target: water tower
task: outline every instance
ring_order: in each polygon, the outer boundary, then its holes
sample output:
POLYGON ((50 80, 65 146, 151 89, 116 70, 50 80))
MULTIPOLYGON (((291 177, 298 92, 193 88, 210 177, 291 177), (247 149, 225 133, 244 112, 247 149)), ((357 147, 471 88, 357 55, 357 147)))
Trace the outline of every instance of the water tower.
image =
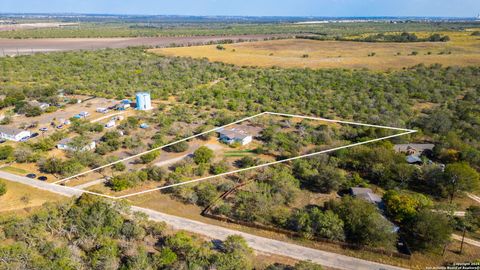
POLYGON ((151 98, 150 93, 144 92, 140 92, 136 94, 136 109, 139 110, 148 110, 152 109, 151 102, 151 98))

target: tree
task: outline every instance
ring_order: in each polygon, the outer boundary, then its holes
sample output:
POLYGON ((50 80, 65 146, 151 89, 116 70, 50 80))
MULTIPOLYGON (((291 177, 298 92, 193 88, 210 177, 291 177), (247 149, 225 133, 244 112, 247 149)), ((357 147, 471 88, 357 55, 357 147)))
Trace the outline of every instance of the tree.
POLYGON ((14 150, 13 155, 15 159, 15 161, 19 163, 23 163, 29 161, 31 161, 34 154, 31 148, 29 147, 25 147, 19 146, 14 150))
POLYGON ((294 267, 294 270, 321 270, 323 269, 320 265, 313 263, 309 261, 301 261, 297 263, 296 263, 294 267))
POLYGON ((466 211, 465 218, 466 219, 468 223, 472 225, 471 228, 472 231, 477 230, 480 228, 480 206, 473 205, 469 207, 468 207, 466 211))
POLYGON ((58 173, 62 171, 62 162, 60 159, 53 157, 49 157, 51 158, 44 159, 40 161, 39 165, 40 169, 42 172, 51 173, 53 174, 58 173))
POLYGON ((248 168, 257 165, 257 160, 249 156, 245 156, 238 160, 237 163, 238 167, 243 168, 248 168))
POLYGON ((72 151, 77 152, 79 152, 89 150, 89 146, 91 142, 91 139, 85 136, 76 136, 78 137, 74 137, 68 144, 69 149, 72 149, 72 151))
POLYGON ((382 216, 374 205, 360 199, 354 198, 350 196, 345 196, 339 203, 333 201, 329 202, 331 208, 343 221, 346 235, 346 239, 350 242, 362 245, 374 246, 391 247, 393 246, 396 240, 396 235, 393 230, 393 225, 382 216))
POLYGON ((455 195, 458 191, 465 191, 477 189, 479 185, 479 175, 477 171, 469 166, 467 163, 464 162, 460 163, 456 163, 448 164, 445 169, 445 179, 448 191, 450 195, 450 202, 452 202, 455 195))
POLYGON ((333 191, 337 191, 339 188, 346 180, 344 173, 340 170, 336 168, 327 165, 320 168, 316 174, 310 177, 308 184, 311 189, 324 193, 329 193, 333 191))
POLYGON ((122 162, 118 162, 120 163, 115 163, 113 166, 113 168, 117 171, 124 171, 126 169, 126 165, 122 162))
POLYGON ((25 110, 25 116, 30 117, 38 116, 42 114, 42 110, 37 106, 27 106, 27 108, 25 110))
POLYGON ((97 248, 89 254, 90 261, 90 265, 91 265, 93 269, 117 269, 120 263, 120 259, 118 258, 120 251, 117 243, 111 239, 105 239, 97 243, 97 248))
POLYGON ((216 187, 212 184, 208 182, 204 182, 196 186, 195 189, 198 198, 197 200, 197 204, 205 207, 211 204, 217 197, 218 191, 217 193, 216 187))
POLYGON ((168 266, 170 266, 178 260, 178 259, 177 255, 170 249, 171 248, 165 247, 158 253, 154 254, 152 260, 152 264, 155 268, 156 269, 162 269, 168 266))
POLYGON ((334 240, 343 241, 345 238, 344 228, 344 224, 342 220, 332 211, 328 210, 323 213, 320 209, 316 209, 316 211, 312 212, 312 216, 313 230, 314 234, 320 237, 334 240))
POLYGON ((339 216, 330 210, 323 211, 317 207, 299 210, 290 216, 288 224, 290 229, 297 231, 302 233, 303 237, 310 238, 313 236, 341 241, 345 240, 344 223, 339 217, 339 216))
POLYGON ((406 227, 407 232, 407 239, 411 247, 418 250, 436 250, 441 248, 449 242, 453 229, 449 219, 444 213, 438 213, 425 209, 419 212, 412 224, 406 227))
POLYGON ((416 216, 419 210, 433 204, 426 196, 419 194, 409 194, 405 192, 401 192, 393 190, 388 190, 383 196, 383 202, 385 203, 386 211, 387 215, 391 217, 395 222, 400 223, 407 223, 413 220, 416 216))
POLYGON ((214 151, 209 148, 205 146, 201 146, 194 152, 194 156, 193 158, 196 164, 206 164, 210 162, 214 157, 214 151))
POLYGON ((72 175, 80 172, 83 168, 83 166, 78 160, 74 159, 71 159, 61 163, 60 173, 65 176, 72 175))
POLYGON ((112 190, 116 191, 120 191, 125 190, 133 186, 131 182, 126 178, 124 177, 119 177, 117 176, 110 179, 108 184, 111 186, 112 190))
POLYGON ((0 159, 3 160, 7 159, 11 157, 14 151, 14 148, 12 146, 6 145, 8 146, 4 146, 0 147, 0 159))
POLYGON ((215 175, 227 172, 229 168, 229 164, 224 160, 223 160, 219 162, 212 165, 211 165, 210 169, 210 173, 215 175))
POLYGON ((146 168, 147 175, 149 180, 157 181, 161 181, 165 179, 167 175, 167 171, 163 168, 156 166, 150 166, 146 168))
POLYGON ((253 263, 252 259, 253 251, 248 245, 243 237, 238 235, 229 235, 226 239, 222 244, 222 249, 223 253, 218 256, 215 263, 217 269, 222 270, 250 269, 253 269, 253 263))
POLYGON ((171 152, 177 152, 175 153, 185 152, 189 147, 188 143, 184 141, 180 142, 179 142, 165 148, 166 151, 171 152))
POLYGON ((2 181, 0 181, 0 196, 2 196, 6 194, 7 190, 6 184, 2 181))
POLYGON ((154 151, 150 152, 141 156, 140 158, 142 163, 145 164, 147 164, 151 162, 157 158, 160 154, 160 152, 158 151, 154 151))

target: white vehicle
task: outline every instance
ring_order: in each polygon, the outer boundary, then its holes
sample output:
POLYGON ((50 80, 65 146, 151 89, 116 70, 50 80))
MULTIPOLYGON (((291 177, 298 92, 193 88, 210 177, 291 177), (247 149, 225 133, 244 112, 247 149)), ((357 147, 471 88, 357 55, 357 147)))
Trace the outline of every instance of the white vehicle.
POLYGON ((96 112, 105 114, 106 113, 109 111, 107 108, 104 108, 100 107, 102 108, 98 108, 97 107, 96 112))
POLYGON ((116 124, 115 120, 112 120, 110 121, 105 124, 105 128, 111 128, 115 126, 116 124))
POLYGON ((78 115, 81 117, 85 118, 89 116, 89 113, 84 111, 85 112, 80 112, 78 115))

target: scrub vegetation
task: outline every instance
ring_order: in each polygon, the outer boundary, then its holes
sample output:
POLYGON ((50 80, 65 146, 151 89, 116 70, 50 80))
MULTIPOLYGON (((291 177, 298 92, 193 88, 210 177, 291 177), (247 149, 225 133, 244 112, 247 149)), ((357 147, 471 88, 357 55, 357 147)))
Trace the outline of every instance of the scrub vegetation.
MULTIPOLYGON (((379 248, 393 252, 399 239, 404 240, 413 252, 412 269, 425 266, 418 258, 438 258, 435 264, 448 264, 441 255, 443 250, 455 261, 474 260, 475 248, 452 256, 450 235, 456 230, 475 235, 479 233, 478 210, 465 196, 465 192, 479 193, 480 147, 480 68, 474 57, 471 63, 462 60, 478 53, 477 39, 457 24, 407 24, 356 24, 254 26, 242 25, 229 28, 204 28, 211 32, 289 32, 328 31, 352 39, 385 33, 374 42, 352 41, 284 40, 205 47, 217 54, 240 54, 242 50, 261 51, 269 57, 282 54, 286 46, 316 46, 353 44, 373 63, 385 53, 393 59, 410 58, 419 60, 406 67, 384 65, 376 70, 343 68, 324 69, 241 66, 190 58, 167 56, 150 53, 144 48, 110 49, 94 51, 63 52, 0 58, 0 89, 2 110, 13 116, 13 110, 31 112, 24 106, 26 101, 35 99, 54 103, 59 93, 95 96, 119 99, 132 98, 139 89, 147 89, 156 103, 154 110, 125 117, 116 127, 117 131, 103 129, 103 125, 75 119, 68 129, 12 146, 8 143, 0 147, 0 160, 21 164, 36 164, 42 172, 63 177, 110 162, 120 150, 135 154, 248 116, 267 111, 308 115, 414 129, 419 132, 401 138, 353 148, 204 182, 167 189, 165 193, 183 203, 210 208, 214 214, 235 220, 269 226, 295 233, 308 240, 325 239, 344 242, 358 247, 379 248), (393 143, 426 142, 436 145, 415 164, 408 164, 404 154, 395 152, 393 143), (80 150, 94 137, 99 139, 96 151, 71 151, 62 155, 53 154, 56 143, 67 135, 75 135, 69 145, 80 150), (347 194, 352 187, 369 187, 383 199, 383 211, 362 199, 347 194), (416 42, 410 34, 402 40, 402 31, 420 33, 417 38, 435 40, 416 42), (451 32, 434 35, 425 31, 448 27, 451 32), (453 217, 452 210, 465 210, 465 217, 453 217), (363 46, 382 46, 382 50, 372 50, 363 46), (233 189, 232 193, 217 201, 220 195, 233 189), (440 40, 448 35, 451 41, 440 40)), ((66 204, 50 205, 25 218, 3 218, 0 223, 0 256, 7 267, 78 269, 80 265, 88 269, 177 269, 186 268, 253 269, 253 253, 240 237, 231 237, 219 248, 183 233, 168 234, 163 225, 149 223, 145 218, 129 212, 125 206, 89 196, 84 196, 66 204)), ((230 150, 217 153, 206 145, 214 139, 211 133, 197 139, 172 145, 163 152, 152 152, 129 164, 117 165, 109 172, 109 180, 100 186, 105 193, 137 189, 147 182, 153 186, 178 183, 199 176, 223 173, 233 168, 228 159, 235 159, 233 166, 243 168, 261 164, 267 158, 278 160, 339 145, 376 138, 391 134, 381 129, 332 125, 319 125, 279 117, 278 121, 257 121, 262 129, 248 148, 239 145, 221 146, 230 150), (168 165, 168 171, 153 162, 165 154, 185 159, 168 165)), ((42 30, 0 34, 1 35, 70 35, 68 29, 42 30)), ((315 61, 315 51, 294 51, 300 61, 315 61)), ((181 33, 187 29, 158 29, 154 27, 143 29, 150 36, 162 31, 181 33)), ((114 35, 138 35, 137 25, 114 35)), ((93 32, 74 32, 87 36, 104 33, 93 26, 93 32)), ((307 263, 300 263, 290 269, 315 269, 307 263)), ((342 54, 351 53, 353 47, 344 48, 342 54)))

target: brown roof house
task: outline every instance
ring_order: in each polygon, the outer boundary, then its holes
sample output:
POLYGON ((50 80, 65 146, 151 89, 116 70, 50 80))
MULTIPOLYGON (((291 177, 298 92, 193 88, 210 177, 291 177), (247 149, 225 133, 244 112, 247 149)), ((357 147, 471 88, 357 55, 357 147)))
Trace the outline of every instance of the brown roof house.
POLYGON ((433 144, 396 144, 398 145, 394 145, 394 151, 398 153, 403 153, 407 155, 406 157, 406 161, 411 164, 417 164, 424 163, 420 156, 424 155, 428 156, 432 152, 435 145, 433 144))

